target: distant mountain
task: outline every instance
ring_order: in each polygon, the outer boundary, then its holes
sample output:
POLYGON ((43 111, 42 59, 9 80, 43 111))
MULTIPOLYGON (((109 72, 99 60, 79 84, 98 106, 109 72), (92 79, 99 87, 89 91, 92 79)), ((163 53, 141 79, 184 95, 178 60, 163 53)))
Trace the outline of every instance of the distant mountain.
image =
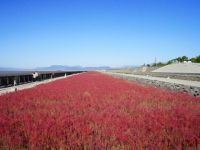
POLYGON ((76 70, 81 71, 85 71, 100 70, 108 70, 113 68, 107 66, 91 67, 74 66, 70 66, 58 65, 51 65, 53 66, 45 67, 41 67, 35 68, 35 70, 42 71, 78 71, 76 70))
POLYGON ((0 71, 25 71, 25 69, 15 68, 10 68, 4 67, 0 67, 0 71))
POLYGON ((57 65, 52 65, 48 67, 39 67, 31 69, 27 69, 15 68, 8 68, 0 67, 0 71, 34 71, 32 70, 37 71, 86 71, 101 70, 107 70, 114 69, 108 66, 91 67, 73 66, 57 65))

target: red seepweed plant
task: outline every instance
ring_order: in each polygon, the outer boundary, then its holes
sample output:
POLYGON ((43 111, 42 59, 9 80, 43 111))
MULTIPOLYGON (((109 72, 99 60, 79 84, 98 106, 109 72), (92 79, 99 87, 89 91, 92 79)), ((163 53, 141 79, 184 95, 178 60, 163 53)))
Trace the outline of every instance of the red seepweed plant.
POLYGON ((0 97, 0 148, 11 149, 186 149, 184 148, 198 149, 200 142, 200 99, 188 95, 183 93, 176 93, 163 90, 148 86, 142 86, 136 83, 130 83, 121 79, 117 79, 97 72, 90 72, 55 81, 47 84, 40 85, 34 88, 8 94, 0 97))

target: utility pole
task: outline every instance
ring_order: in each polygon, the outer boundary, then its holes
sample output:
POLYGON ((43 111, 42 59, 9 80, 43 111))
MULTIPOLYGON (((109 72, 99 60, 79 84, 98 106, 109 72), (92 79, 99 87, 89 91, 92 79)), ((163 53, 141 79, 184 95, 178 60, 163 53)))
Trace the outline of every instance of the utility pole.
POLYGON ((157 58, 155 56, 155 66, 157 66, 157 58))

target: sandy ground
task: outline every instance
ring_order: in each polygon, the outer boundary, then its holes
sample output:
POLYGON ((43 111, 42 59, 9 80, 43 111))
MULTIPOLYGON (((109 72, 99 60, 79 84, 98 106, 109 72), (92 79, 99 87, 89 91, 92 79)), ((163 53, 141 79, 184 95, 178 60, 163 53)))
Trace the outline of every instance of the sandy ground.
POLYGON ((193 74, 200 74, 200 63, 176 63, 174 64, 167 65, 165 66, 160 68, 153 71, 152 72, 168 73, 183 73, 188 74, 186 73, 193 74))

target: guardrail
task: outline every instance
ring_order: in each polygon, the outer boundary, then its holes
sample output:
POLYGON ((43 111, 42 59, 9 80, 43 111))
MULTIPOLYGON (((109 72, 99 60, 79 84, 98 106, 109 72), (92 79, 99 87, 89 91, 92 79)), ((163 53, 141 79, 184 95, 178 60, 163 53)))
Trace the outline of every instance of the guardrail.
POLYGON ((83 72, 84 71, 10 71, 4 72, 6 71, 0 71, 0 88, 4 88, 13 86, 18 85, 34 82, 39 81, 41 81, 54 78, 60 77, 83 72))

